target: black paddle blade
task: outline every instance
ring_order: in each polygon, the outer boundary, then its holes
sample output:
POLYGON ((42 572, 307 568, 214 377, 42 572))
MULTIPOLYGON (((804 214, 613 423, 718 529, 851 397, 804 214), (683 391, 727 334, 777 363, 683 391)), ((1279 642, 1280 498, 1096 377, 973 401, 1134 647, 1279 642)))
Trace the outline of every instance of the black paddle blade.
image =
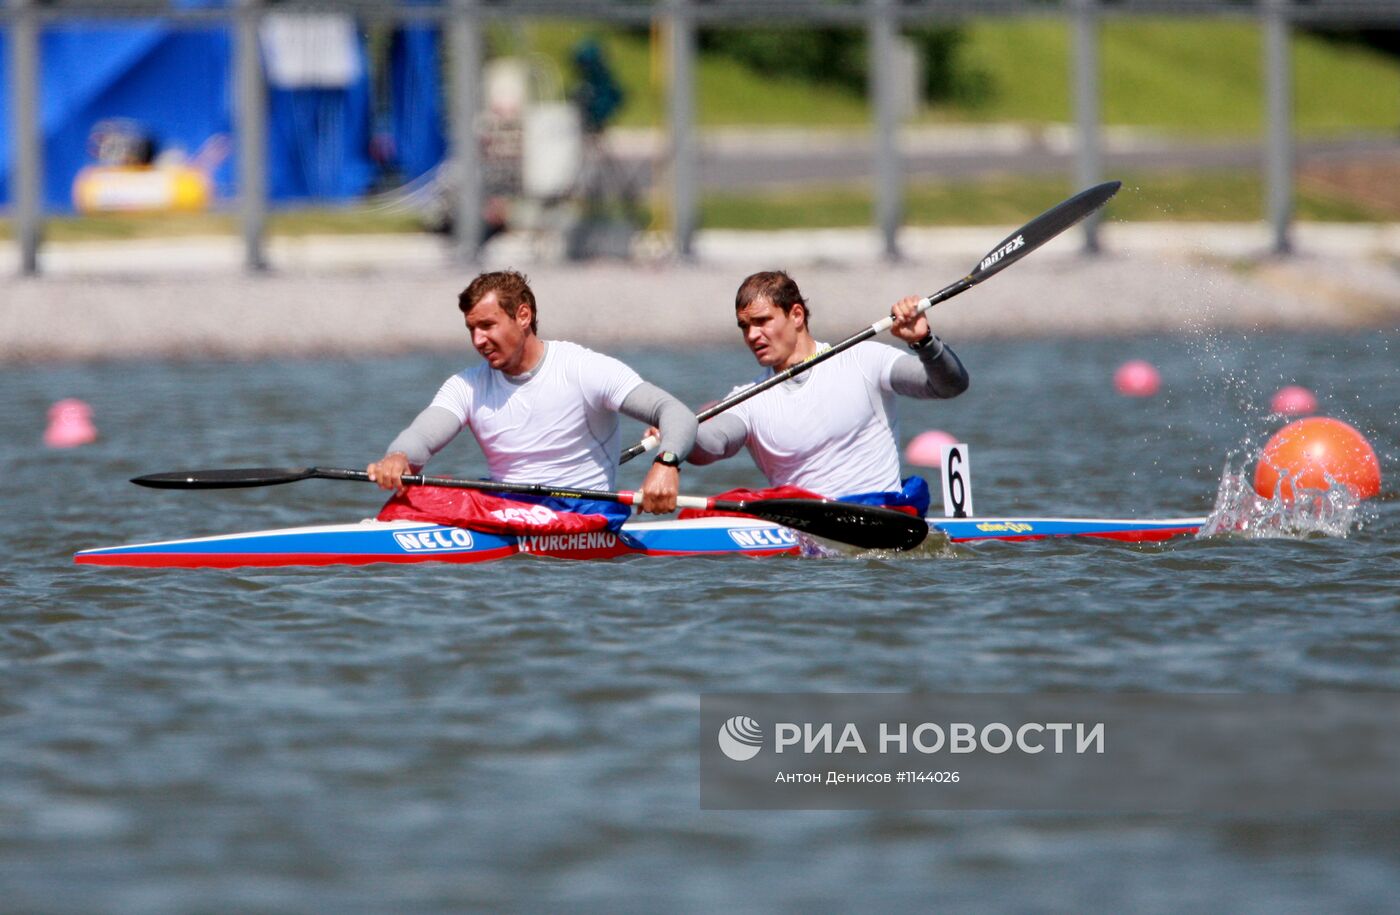
POLYGON ((809 499, 765 499, 732 504, 736 510, 826 539, 866 549, 908 550, 915 548, 927 538, 929 531, 927 523, 921 517, 886 508, 834 501, 809 499))
POLYGON ((1114 180, 1091 187, 1060 203, 1036 217, 993 249, 981 260, 968 277, 972 282, 979 282, 1004 269, 1090 215, 1105 204, 1121 188, 1121 182, 1114 180))
POLYGON ((212 489, 241 488, 281 484, 307 479, 316 475, 316 468, 239 468, 166 472, 132 478, 131 482, 145 487, 165 489, 212 489))

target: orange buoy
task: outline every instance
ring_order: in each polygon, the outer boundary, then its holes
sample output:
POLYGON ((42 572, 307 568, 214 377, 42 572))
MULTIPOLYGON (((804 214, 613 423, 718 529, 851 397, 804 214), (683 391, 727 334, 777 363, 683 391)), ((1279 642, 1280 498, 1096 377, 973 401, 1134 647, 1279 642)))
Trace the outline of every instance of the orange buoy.
POLYGON ((1379 493, 1381 477, 1378 458, 1370 443, 1358 430, 1339 420, 1323 417, 1312 417, 1292 422, 1277 432, 1262 449, 1254 480, 1255 491, 1264 498, 1272 498, 1277 490, 1285 501, 1292 501, 1294 487, 1325 492, 1329 487, 1327 477, 1345 485, 1360 499, 1372 498, 1379 493), (1280 489, 1280 481, 1285 473, 1287 477, 1280 489))
POLYGON ((1116 371, 1113 379, 1116 390, 1124 396, 1137 397, 1152 397, 1160 390, 1161 379, 1158 370, 1149 362, 1142 360, 1131 360, 1122 364, 1116 371))

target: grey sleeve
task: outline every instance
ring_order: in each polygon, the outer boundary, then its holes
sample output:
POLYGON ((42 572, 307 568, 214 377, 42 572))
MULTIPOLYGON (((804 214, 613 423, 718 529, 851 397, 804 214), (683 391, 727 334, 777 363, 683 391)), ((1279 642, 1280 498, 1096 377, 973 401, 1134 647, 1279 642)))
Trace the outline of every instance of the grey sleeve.
POLYGON ((406 455, 415 472, 419 470, 460 432, 462 424, 452 412, 442 407, 430 406, 420 413, 407 428, 400 432, 386 450, 386 454, 401 452, 406 455))
POLYGON ((679 400, 654 385, 644 382, 629 393, 620 406, 620 412, 630 417, 659 428, 660 440, 659 450, 674 452, 683 459, 690 454, 695 442, 697 422, 692 412, 679 400))
POLYGON ((747 428, 743 422, 735 416, 727 414, 720 414, 699 425, 695 446, 690 455, 690 462, 697 465, 703 465, 734 456, 741 450, 747 439, 747 428))
POLYGON ((892 365, 890 377, 891 387, 897 394, 920 399, 950 398, 955 397, 967 390, 970 382, 967 371, 955 353, 934 334, 933 341, 925 350, 901 357, 892 365))

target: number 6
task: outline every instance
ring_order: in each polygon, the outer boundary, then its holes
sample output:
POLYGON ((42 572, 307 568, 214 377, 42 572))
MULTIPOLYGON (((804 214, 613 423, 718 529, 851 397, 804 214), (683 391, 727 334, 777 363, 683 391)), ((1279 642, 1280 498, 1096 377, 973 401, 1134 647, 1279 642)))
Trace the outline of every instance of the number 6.
POLYGON ((942 485, 945 517, 956 518, 965 518, 971 516, 973 511, 972 506, 969 447, 964 443, 945 444, 941 449, 942 485))

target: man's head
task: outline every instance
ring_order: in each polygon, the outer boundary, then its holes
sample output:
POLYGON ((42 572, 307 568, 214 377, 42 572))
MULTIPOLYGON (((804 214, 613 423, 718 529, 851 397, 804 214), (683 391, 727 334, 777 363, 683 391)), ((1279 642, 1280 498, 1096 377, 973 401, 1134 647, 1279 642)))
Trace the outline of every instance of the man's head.
POLYGON ((537 334, 537 307, 535 297, 524 274, 512 269, 479 274, 459 296, 459 309, 466 315, 490 293, 496 292, 496 304, 511 317, 515 317, 522 306, 529 306, 529 331, 537 334))
POLYGON ((747 344, 761 365, 781 369, 810 354, 812 341, 808 324, 810 309, 793 279, 785 271, 768 271, 753 274, 744 280, 736 295, 735 305, 737 322, 747 344))
POLYGON ((537 333, 537 315, 535 298, 524 275, 515 271, 508 270, 479 274, 459 296, 459 308, 463 313, 475 349, 494 368, 513 375, 523 370, 526 352, 537 333))

